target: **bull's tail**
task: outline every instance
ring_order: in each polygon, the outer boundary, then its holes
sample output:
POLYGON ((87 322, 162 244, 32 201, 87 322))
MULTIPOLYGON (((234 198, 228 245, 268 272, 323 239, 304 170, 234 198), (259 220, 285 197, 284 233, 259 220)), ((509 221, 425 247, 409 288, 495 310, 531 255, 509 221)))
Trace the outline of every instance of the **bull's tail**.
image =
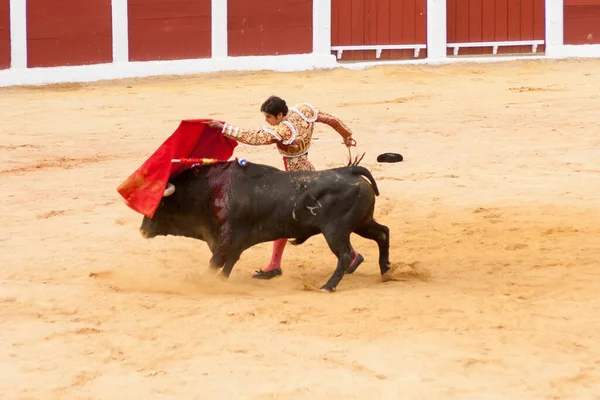
POLYGON ((355 165, 354 165, 350 167, 353 175, 360 175, 365 177, 370 183, 374 189, 376 197, 380 195, 379 191, 375 180, 369 170, 364 167, 355 165))

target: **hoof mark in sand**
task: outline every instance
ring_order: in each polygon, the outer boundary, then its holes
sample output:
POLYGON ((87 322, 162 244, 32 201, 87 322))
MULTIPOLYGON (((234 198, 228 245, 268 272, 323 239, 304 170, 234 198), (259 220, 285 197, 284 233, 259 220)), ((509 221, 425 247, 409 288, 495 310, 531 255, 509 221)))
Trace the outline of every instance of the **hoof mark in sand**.
POLYGON ((505 250, 513 251, 520 250, 528 248, 528 245, 526 244, 510 244, 512 245, 507 245, 505 248, 505 250))
POLYGON ((97 156, 95 157, 87 157, 77 158, 63 157, 51 158, 13 168, 0 171, 0 176, 3 175, 22 174, 52 168, 65 169, 69 170, 70 169, 80 168, 90 164, 101 162, 111 158, 108 156, 97 156))
POLYGON ((551 88, 547 87, 541 88, 543 87, 512 87, 514 88, 509 88, 510 91, 516 91, 521 93, 526 92, 560 92, 565 90, 563 89, 551 88))
POLYGON ((420 261, 413 261, 415 262, 407 263, 402 262, 398 263, 393 263, 389 272, 382 276, 382 280, 385 282, 392 281, 408 281, 419 280, 424 282, 428 282, 431 277, 431 272, 428 270, 420 266, 420 261))
POLYGON ((14 150, 24 148, 38 149, 42 147, 43 146, 31 144, 23 144, 21 145, 0 145, 0 150, 14 150))
POLYGON ((353 372, 365 374, 380 380, 384 380, 387 379, 387 375, 379 374, 369 369, 363 365, 356 362, 349 362, 330 358, 326 357, 323 357, 322 360, 331 365, 335 367, 340 367, 352 370, 353 372))
POLYGON ((431 98, 431 96, 425 95, 411 95, 413 96, 401 97, 393 99, 383 100, 370 101, 358 102, 345 102, 339 103, 340 108, 341 107, 368 105, 396 104, 405 103, 411 101, 422 100, 426 100, 431 98))
POLYGON ((494 212, 494 209, 482 208, 481 207, 474 210, 473 213, 477 214, 481 214, 484 219, 488 220, 488 222, 493 223, 497 223, 501 222, 500 216, 501 218, 502 214, 500 213, 494 212))
POLYGON ((41 219, 46 219, 58 216, 65 215, 69 214, 70 212, 66 210, 54 210, 36 215, 36 219, 40 220, 41 219))

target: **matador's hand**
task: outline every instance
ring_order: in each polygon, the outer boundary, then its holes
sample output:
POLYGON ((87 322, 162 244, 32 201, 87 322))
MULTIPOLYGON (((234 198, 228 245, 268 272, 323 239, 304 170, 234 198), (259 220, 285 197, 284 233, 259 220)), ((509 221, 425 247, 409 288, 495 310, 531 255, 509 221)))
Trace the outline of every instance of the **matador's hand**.
POLYGON ((356 142, 352 137, 353 136, 349 136, 349 137, 344 138, 343 144, 344 144, 349 148, 353 146, 356 146, 357 143, 356 142))
POLYGON ((211 121, 206 122, 207 125, 214 128, 222 129, 224 125, 221 122, 213 120, 211 121))

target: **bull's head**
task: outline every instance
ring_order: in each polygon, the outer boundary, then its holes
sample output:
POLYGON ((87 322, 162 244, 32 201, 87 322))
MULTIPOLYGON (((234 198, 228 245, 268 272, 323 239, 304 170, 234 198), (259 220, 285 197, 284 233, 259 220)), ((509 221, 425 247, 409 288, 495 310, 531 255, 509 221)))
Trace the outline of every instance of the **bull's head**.
POLYGON ((224 172, 231 163, 225 162, 223 163, 216 163, 184 171, 167 184, 160 202, 151 218, 144 216, 140 229, 141 236, 148 239, 158 236, 181 236, 198 239, 208 242, 210 247, 218 235, 220 228, 215 211, 215 204, 220 204, 224 201, 221 194, 224 187, 229 187, 231 174, 224 172))
POLYGON ((177 229, 175 227, 173 223, 174 213, 177 207, 176 199, 172 196, 175 192, 175 186, 169 182, 163 193, 163 197, 152 218, 144 217, 140 229, 140 234, 145 238, 149 239, 159 235, 176 234, 177 229))

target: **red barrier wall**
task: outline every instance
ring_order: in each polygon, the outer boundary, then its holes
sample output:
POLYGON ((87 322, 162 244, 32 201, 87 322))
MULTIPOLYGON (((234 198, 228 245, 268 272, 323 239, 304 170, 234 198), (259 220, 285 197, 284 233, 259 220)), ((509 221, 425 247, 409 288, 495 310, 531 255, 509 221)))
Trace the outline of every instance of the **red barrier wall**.
POLYGON ((0 0, 0 69, 6 69, 10 68, 11 62, 11 54, 10 31, 10 7, 9 0, 0 0))
POLYGON ((572 45, 587 44, 600 44, 600 0, 565 0, 564 5, 564 44, 572 45))
POLYGON ((27 67, 45 67, 107 63, 112 62, 112 43, 111 0, 27 0, 27 67))
MULTIPOLYGON (((545 0, 447 0, 447 31, 448 43, 453 43, 528 40, 543 40, 545 36, 545 0)), ((498 53, 529 53, 533 50, 531 46, 504 46, 498 48, 498 53)), ((478 54, 492 54, 492 47, 484 47, 482 48, 463 48, 459 49, 459 55, 478 54)), ((538 46, 538 52, 544 52, 544 46, 538 46)), ((447 55, 452 55, 453 49, 449 47, 447 55)))
POLYGON ((129 61, 144 61, 206 58, 211 57, 211 0, 128 0, 129 52, 129 61))
MULTIPOLYGON (((332 0, 332 46, 363 45, 410 44, 427 44, 427 27, 426 0, 332 0)), ((341 61, 356 60, 376 60, 376 54, 375 50, 361 51, 345 51, 342 55, 341 61)), ((385 60, 414 59, 414 50, 383 50, 380 59, 385 60)), ((418 58, 425 58, 427 54, 426 50, 421 50, 418 58)))
POLYGON ((311 0, 228 0, 228 52, 230 56, 254 56, 300 54, 311 53, 313 45, 313 21, 312 17, 313 5, 311 0))

